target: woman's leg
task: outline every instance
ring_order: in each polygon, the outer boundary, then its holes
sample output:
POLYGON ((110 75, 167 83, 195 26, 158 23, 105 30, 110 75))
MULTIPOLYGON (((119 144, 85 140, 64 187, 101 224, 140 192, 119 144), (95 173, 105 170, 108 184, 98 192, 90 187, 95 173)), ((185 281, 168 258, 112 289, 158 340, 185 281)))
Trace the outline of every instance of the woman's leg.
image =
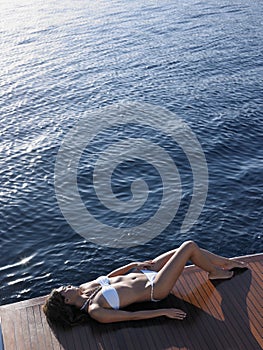
POLYGON ((229 270, 236 267, 240 268, 244 268, 248 266, 247 265, 245 262, 238 261, 236 260, 223 257, 210 252, 204 249, 200 248, 200 249, 206 256, 210 261, 210 263, 227 270, 229 270))
POLYGON ((156 276, 154 283, 154 299, 160 299, 165 298, 169 293, 182 272, 188 260, 191 260, 193 263, 209 273, 209 278, 214 279, 219 278, 223 279, 232 277, 233 273, 232 271, 227 271, 217 267, 210 261, 214 261, 223 264, 226 258, 218 259, 221 258, 209 252, 203 250, 199 248, 197 244, 192 241, 187 241, 180 246, 173 254, 170 258, 160 270, 156 276))
MULTIPOLYGON (((238 261, 223 257, 210 252, 204 249, 200 248, 202 252, 206 257, 209 260, 210 264, 220 267, 224 269, 229 270, 235 267, 239 267, 242 268, 247 266, 247 264, 243 262, 238 261)), ((178 248, 177 248, 164 253, 159 256, 158 256, 151 261, 154 263, 152 270, 158 271, 162 270, 161 269, 170 259, 176 252, 178 248)))
POLYGON ((154 263, 152 268, 151 269, 158 272, 170 259, 175 253, 176 253, 177 249, 173 249, 158 256, 151 261, 154 263))

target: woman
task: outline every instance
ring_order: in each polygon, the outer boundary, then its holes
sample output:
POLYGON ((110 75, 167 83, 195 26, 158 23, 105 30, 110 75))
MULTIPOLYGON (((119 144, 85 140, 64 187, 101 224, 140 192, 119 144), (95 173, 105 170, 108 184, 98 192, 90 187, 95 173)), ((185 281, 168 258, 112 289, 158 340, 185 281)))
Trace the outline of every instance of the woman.
POLYGON ((113 271, 106 276, 102 276, 95 280, 83 284, 79 287, 70 286, 62 287, 52 291, 47 299, 43 308, 47 318, 50 323, 56 323, 65 326, 71 326, 82 323, 87 321, 88 316, 102 323, 107 323, 131 320, 139 320, 165 316, 174 319, 183 320, 187 314, 183 311, 175 308, 138 311, 132 312, 121 310, 123 308, 133 303, 149 301, 157 301, 166 298, 172 290, 178 278, 189 260, 196 265, 207 272, 209 280, 218 279, 228 279, 232 277, 234 272, 230 269, 237 268, 245 268, 248 266, 243 262, 233 260, 216 255, 206 250, 199 248, 195 242, 191 241, 186 241, 179 248, 169 251, 150 261, 130 263, 113 271))

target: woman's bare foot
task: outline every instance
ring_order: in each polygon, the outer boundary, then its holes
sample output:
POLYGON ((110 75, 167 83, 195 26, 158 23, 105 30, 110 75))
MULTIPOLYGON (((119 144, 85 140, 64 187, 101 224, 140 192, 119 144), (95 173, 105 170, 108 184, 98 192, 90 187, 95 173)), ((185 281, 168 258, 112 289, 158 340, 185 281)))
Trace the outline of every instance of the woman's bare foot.
POLYGON ((235 272, 221 269, 217 269, 213 272, 208 273, 208 276, 209 280, 227 279, 229 279, 233 277, 234 273, 235 272))
POLYGON ((245 262, 229 259, 228 260, 224 265, 223 268, 227 270, 230 270, 235 268, 239 268, 244 269, 248 268, 248 264, 245 262))

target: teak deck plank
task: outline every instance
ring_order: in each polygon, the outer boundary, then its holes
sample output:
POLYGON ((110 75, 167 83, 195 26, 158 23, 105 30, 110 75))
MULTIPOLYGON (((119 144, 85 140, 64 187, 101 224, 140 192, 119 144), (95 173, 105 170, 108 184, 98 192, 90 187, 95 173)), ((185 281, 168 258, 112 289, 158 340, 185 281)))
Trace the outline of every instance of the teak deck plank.
POLYGON ((263 349, 262 331, 262 290, 263 254, 241 257, 249 263, 249 269, 226 281, 208 281, 206 273, 193 266, 187 266, 174 287, 174 295, 159 303, 147 303, 135 305, 133 310, 148 308, 174 307, 184 309, 187 313, 187 318, 183 321, 172 320, 164 317, 142 321, 132 321, 105 325, 92 321, 88 324, 66 330, 55 327, 51 329, 46 320, 41 308, 45 297, 41 297, 0 307, 0 317, 4 342, 5 350, 135 350, 146 349, 157 350, 167 349, 180 350, 258 350, 263 349))

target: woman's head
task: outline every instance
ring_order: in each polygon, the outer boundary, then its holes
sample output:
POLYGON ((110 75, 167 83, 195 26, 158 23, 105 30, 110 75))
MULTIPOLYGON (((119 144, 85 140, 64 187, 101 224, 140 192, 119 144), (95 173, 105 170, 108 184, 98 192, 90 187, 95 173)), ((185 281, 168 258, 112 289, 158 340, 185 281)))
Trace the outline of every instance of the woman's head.
POLYGON ((62 287, 58 289, 54 289, 51 293, 47 298, 43 306, 43 310, 46 316, 48 321, 51 325, 56 324, 65 327, 70 327, 87 322, 89 318, 88 314, 84 312, 79 310, 76 306, 71 303, 71 297, 74 297, 74 293, 77 293, 77 291, 74 292, 73 287, 71 290, 67 290, 68 287, 62 287))
POLYGON ((79 287, 71 286, 73 285, 70 285, 66 286, 62 286, 56 290, 58 291, 64 299, 64 301, 66 304, 75 305, 77 304, 77 300, 82 293, 79 287))

